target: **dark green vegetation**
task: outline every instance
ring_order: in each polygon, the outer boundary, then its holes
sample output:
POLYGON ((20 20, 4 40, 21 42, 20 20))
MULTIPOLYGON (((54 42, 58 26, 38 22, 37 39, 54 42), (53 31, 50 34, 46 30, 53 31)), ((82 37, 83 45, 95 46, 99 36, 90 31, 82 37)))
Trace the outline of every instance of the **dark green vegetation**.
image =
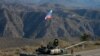
POLYGON ((90 35, 89 34, 85 34, 85 32, 80 38, 81 41, 88 41, 92 39, 90 35))

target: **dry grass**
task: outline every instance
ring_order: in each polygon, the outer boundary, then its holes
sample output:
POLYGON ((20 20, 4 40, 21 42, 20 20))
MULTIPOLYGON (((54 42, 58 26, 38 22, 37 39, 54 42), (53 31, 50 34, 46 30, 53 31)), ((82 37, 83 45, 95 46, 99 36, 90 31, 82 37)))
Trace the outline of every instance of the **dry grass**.
POLYGON ((35 51, 37 48, 38 47, 26 46, 25 47, 17 48, 13 48, 0 50, 0 56, 20 56, 18 55, 22 52, 31 53, 35 53, 35 51))
MULTIPOLYGON (((21 52, 25 52, 25 53, 35 53, 35 50, 40 47, 41 44, 34 46, 27 45, 23 47, 6 48, 6 49, 0 49, 0 56, 19 56, 19 55, 21 52)), ((67 46, 70 44, 65 41, 62 40, 59 41, 59 46, 63 48, 67 46)), ((46 40, 44 44, 44 46, 46 46, 50 40, 49 39, 48 41, 46 40), (46 42, 47 41, 47 42, 46 42)), ((40 43, 42 43, 41 41, 40 43)), ((52 42, 53 40, 51 41, 52 42)))
MULTIPOLYGON (((94 44, 98 42, 88 42, 85 44, 85 48, 83 50, 82 46, 78 46, 73 48, 75 52, 83 51, 96 49, 100 48, 100 45, 96 45, 94 44)), ((100 41, 99 42, 100 44, 100 41)))
MULTIPOLYGON (((19 56, 19 53, 23 52, 28 53, 35 53, 35 51, 39 46, 40 48, 40 45, 34 46, 27 46, 29 45, 22 47, 18 48, 20 47, 16 48, 14 48, 2 49, 0 51, 0 56, 19 56)), ((75 52, 79 51, 90 50, 95 49, 100 47, 100 45, 95 45, 95 43, 88 43, 90 42, 86 43, 86 48, 84 49, 80 48, 82 47, 77 47, 73 48, 75 52)), ((62 48, 64 48, 71 45, 71 43, 61 40, 60 39, 59 46, 62 48)))

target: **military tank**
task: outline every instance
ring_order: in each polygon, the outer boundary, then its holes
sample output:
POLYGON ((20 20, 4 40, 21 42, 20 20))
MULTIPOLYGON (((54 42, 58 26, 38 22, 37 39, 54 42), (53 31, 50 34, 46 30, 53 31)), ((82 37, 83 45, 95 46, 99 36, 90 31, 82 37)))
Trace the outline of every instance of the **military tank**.
POLYGON ((73 56, 71 54, 67 54, 67 51, 66 50, 59 47, 59 40, 58 39, 54 39, 53 43, 50 42, 46 45, 48 46, 45 46, 41 45, 41 47, 37 49, 36 50, 36 54, 28 54, 30 53, 27 54, 21 53, 20 56, 56 56, 54 55, 61 56, 73 56))
POLYGON ((42 46, 41 44, 41 47, 37 49, 36 50, 37 53, 40 54, 49 54, 53 55, 62 54, 63 52, 63 50, 59 48, 58 44, 59 46, 59 40, 58 39, 54 39, 53 43, 50 42, 46 45, 48 46, 42 46))

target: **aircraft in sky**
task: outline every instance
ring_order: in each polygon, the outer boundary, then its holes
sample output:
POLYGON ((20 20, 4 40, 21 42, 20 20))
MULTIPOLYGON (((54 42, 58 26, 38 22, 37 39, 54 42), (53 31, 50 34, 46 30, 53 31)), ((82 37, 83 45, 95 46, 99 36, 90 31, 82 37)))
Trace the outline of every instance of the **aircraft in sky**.
POLYGON ((52 12, 54 11, 50 10, 48 14, 46 15, 45 20, 49 20, 52 19, 52 12))

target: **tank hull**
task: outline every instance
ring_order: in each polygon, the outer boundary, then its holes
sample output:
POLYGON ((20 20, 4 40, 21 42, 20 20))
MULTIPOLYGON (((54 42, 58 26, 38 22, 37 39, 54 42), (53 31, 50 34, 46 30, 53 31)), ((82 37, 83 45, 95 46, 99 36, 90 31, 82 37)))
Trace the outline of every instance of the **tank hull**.
POLYGON ((40 54, 42 55, 34 54, 20 54, 20 56, 73 56, 71 54, 67 54, 59 55, 48 55, 40 54))

